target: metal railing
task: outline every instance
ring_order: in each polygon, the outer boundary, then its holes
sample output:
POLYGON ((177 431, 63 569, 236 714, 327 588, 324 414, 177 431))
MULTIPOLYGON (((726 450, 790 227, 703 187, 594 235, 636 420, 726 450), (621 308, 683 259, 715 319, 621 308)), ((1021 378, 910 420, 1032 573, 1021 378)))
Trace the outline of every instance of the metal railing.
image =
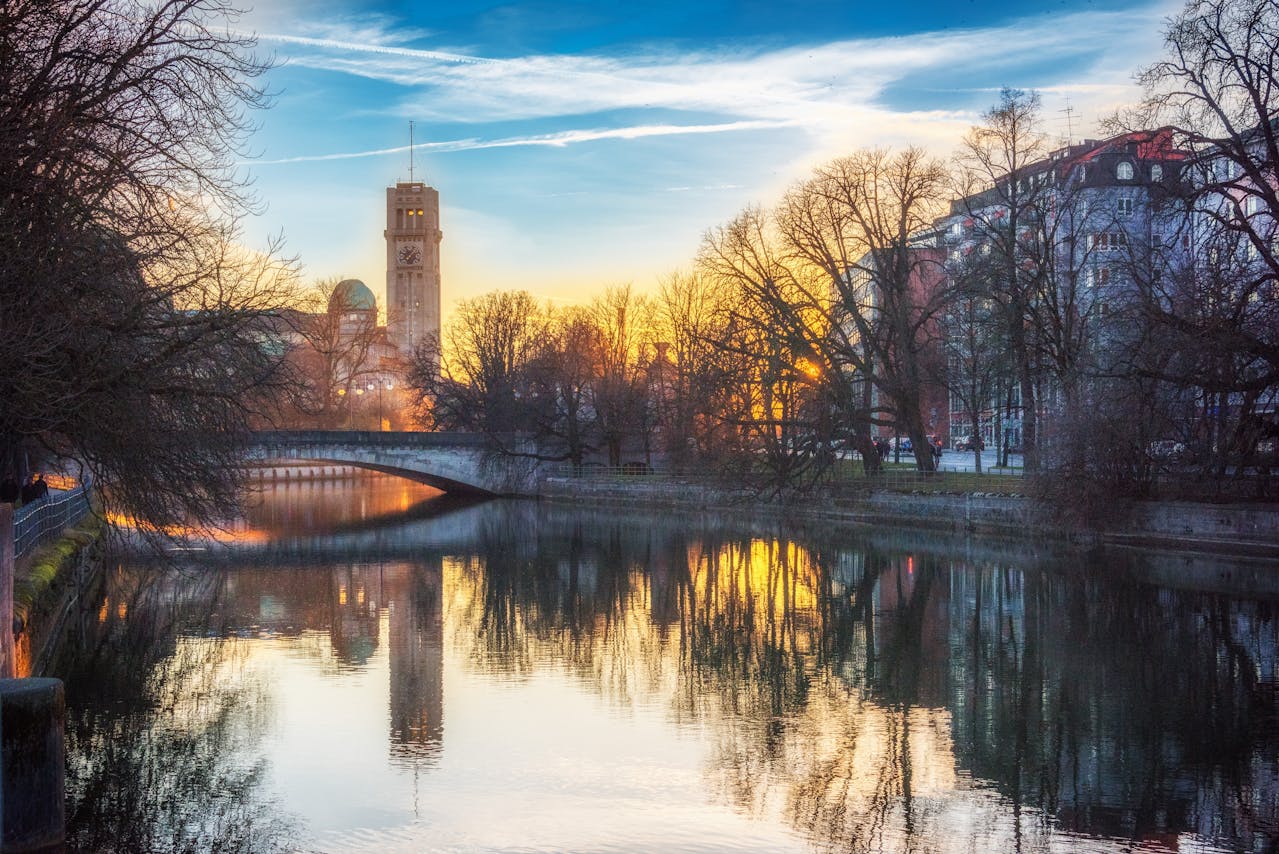
MULTIPOLYGON (((979 473, 970 468, 942 465, 936 472, 924 473, 911 466, 887 464, 875 476, 862 473, 860 462, 846 462, 810 480, 803 480, 808 487, 818 487, 838 493, 877 490, 902 491, 962 491, 1020 492, 1025 489, 1022 467, 992 467, 979 473)), ((768 473, 758 472, 754 476, 744 473, 731 474, 723 471, 703 470, 675 472, 651 469, 640 462, 621 466, 560 464, 547 466, 542 471, 549 477, 598 481, 691 483, 731 487, 751 483, 768 483, 768 473)))
POLYGON ((15 559, 25 555, 42 543, 57 536, 67 527, 83 519, 91 511, 90 500, 91 483, 85 481, 68 491, 52 490, 47 497, 23 505, 14 511, 14 553, 15 559))

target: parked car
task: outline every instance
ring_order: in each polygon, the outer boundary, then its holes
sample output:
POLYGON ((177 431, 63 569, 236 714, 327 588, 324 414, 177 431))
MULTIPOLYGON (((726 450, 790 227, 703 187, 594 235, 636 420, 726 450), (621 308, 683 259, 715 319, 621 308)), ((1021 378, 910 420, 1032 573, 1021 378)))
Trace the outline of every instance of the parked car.
POLYGON ((966 452, 976 450, 984 450, 984 443, 980 436, 966 436, 957 440, 954 447, 956 451, 966 452))
POLYGON ((1171 439, 1164 439, 1150 442, 1147 448, 1147 454, 1150 459, 1158 461, 1179 461, 1187 456, 1187 448, 1185 444, 1179 441, 1171 439))

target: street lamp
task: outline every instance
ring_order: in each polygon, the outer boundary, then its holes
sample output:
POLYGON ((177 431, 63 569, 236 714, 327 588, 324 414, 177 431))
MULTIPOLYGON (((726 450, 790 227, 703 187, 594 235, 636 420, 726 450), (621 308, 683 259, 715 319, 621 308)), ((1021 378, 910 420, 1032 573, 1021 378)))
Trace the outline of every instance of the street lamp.
MULTIPOLYGON (((378 426, 380 432, 384 430, 382 398, 383 386, 388 392, 394 389, 394 384, 389 381, 379 381, 376 383, 377 395, 378 426)), ((370 391, 374 389, 375 384, 371 381, 367 386, 370 391)))

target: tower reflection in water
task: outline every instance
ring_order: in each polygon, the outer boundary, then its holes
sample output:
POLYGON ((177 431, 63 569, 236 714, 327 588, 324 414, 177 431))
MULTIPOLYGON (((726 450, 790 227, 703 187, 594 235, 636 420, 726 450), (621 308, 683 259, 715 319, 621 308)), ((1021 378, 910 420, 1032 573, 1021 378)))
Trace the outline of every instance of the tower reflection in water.
MULTIPOLYGON (((1234 850, 1261 850, 1279 835, 1279 586, 1264 573, 1222 590, 1178 586, 1160 579, 1217 578, 1219 566, 1197 567, 1187 558, 1085 558, 1036 553, 1024 544, 982 543, 876 530, 841 534, 715 517, 685 520, 514 503, 497 503, 430 520, 410 519, 390 532, 349 516, 319 544, 278 536, 272 549, 246 543, 228 572, 177 574, 142 596, 138 573, 117 578, 98 624, 138 634, 141 662, 114 654, 83 661, 124 661, 99 681, 101 720, 96 722, 74 677, 69 681, 70 717, 87 722, 69 751, 90 770, 122 704, 165 706, 139 675, 177 667, 185 651, 208 637, 223 645, 208 672, 233 658, 236 638, 287 636, 286 654, 349 688, 350 712, 363 714, 374 736, 357 745, 413 783, 413 810, 401 806, 399 829, 417 828, 417 768, 432 832, 487 833, 449 798, 495 785, 507 798, 560 792, 555 763, 516 766, 510 738, 527 707, 461 703, 461 697, 516 696, 527 685, 559 698, 583 691, 626 713, 594 715, 591 725, 621 733, 642 717, 645 736, 681 755, 697 750, 698 804, 689 825, 726 813, 799 836, 810 850, 1234 850), (453 762, 442 762, 445 642, 454 685, 453 762), (494 756, 499 772, 487 777, 473 769, 494 756)), ((91 802, 101 790, 87 772, 69 780, 83 828, 102 823, 91 802)), ((502 826, 496 810, 485 815, 497 837, 521 838, 543 824, 502 826)), ((574 850, 627 850, 626 839, 586 836, 574 850)), ((678 762, 667 759, 651 804, 678 779, 678 762)), ((594 804, 601 782, 570 777, 579 799, 594 804)), ((385 800, 378 800, 353 828, 387 822, 385 800)), ((157 712, 135 741, 147 748, 167 720, 157 712)), ((328 717, 316 745, 351 739, 328 717)), ((269 798, 240 790, 236 800, 272 815, 269 798)), ((271 746, 260 719, 241 727, 250 732, 271 746)), ((351 764, 317 765, 332 775, 353 774, 351 764)), ((598 762, 623 774, 622 759, 606 754, 598 762)), ((361 795, 378 769, 363 768, 361 795)), ((543 847, 554 850, 564 837, 547 835, 543 847)), ((559 721, 540 719, 551 736, 559 721)))
POLYGON ((224 592, 210 622, 221 634, 243 637, 284 637, 327 636, 330 654, 316 650, 316 657, 342 674, 368 667, 380 649, 385 649, 389 667, 389 693, 390 751, 395 758, 432 759, 439 755, 443 736, 443 632, 440 558, 411 562, 381 562, 338 566, 322 574, 313 567, 258 569, 240 568, 226 575, 224 592))

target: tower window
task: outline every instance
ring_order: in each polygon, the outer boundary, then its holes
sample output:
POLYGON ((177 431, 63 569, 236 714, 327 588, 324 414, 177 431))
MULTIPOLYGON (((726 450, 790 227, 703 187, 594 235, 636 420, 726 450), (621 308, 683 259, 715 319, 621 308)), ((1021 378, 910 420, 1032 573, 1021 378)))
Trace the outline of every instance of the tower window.
POLYGON ((1117 178, 1120 180, 1132 180, 1134 173, 1133 166, 1130 162, 1124 161, 1119 163, 1116 172, 1117 178))
POLYGON ((1151 166, 1151 180, 1157 182, 1162 181, 1163 177, 1163 170, 1162 165, 1156 164, 1151 166))

